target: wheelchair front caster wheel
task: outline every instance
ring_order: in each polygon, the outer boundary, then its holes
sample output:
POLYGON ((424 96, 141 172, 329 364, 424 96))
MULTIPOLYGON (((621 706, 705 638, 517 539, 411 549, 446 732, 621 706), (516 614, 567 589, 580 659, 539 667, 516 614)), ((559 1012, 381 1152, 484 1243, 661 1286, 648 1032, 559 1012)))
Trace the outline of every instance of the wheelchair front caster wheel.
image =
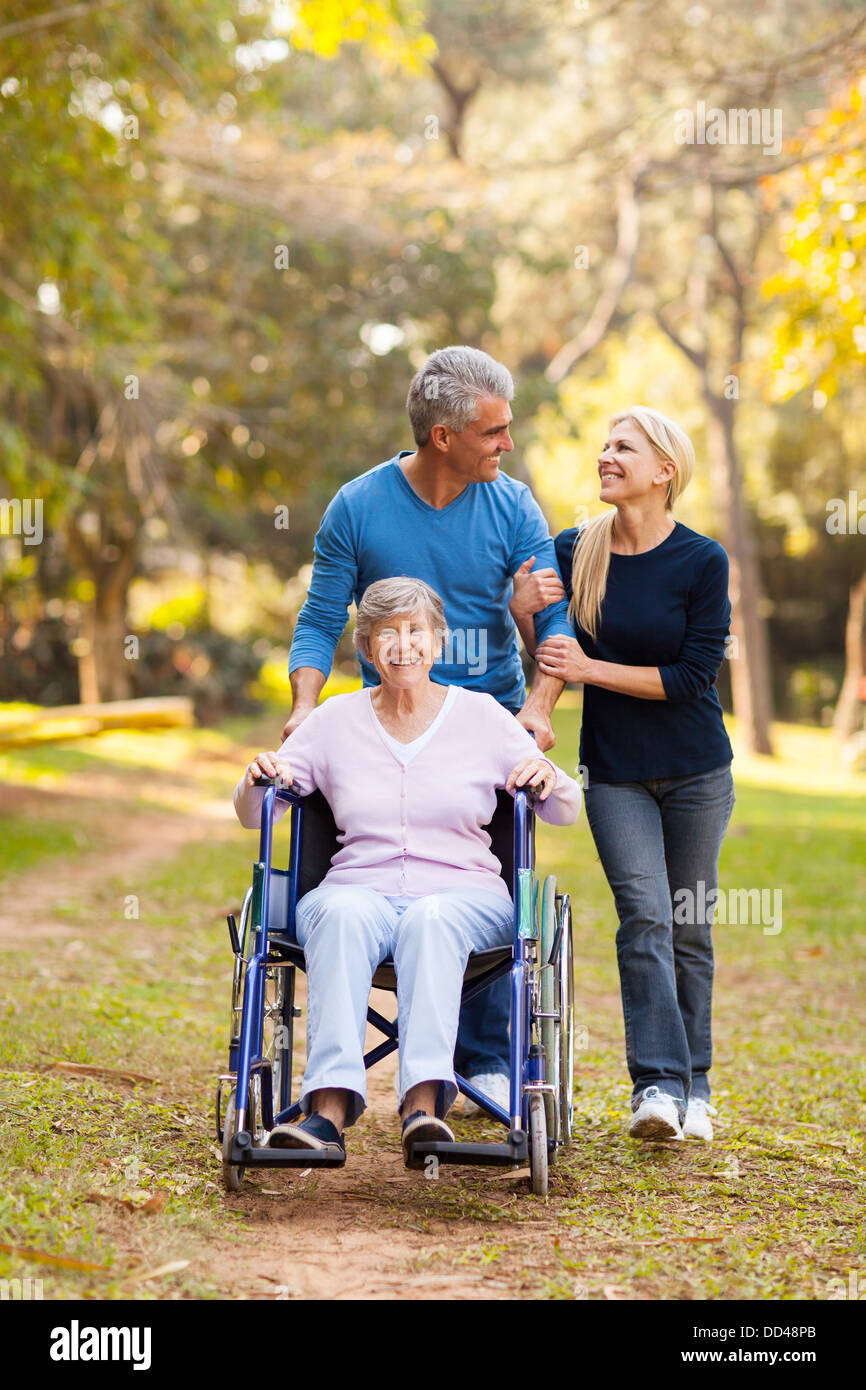
POLYGON ((231 1192, 237 1192, 241 1188, 245 1167, 241 1164, 233 1164, 230 1159, 232 1141, 235 1136, 237 1128, 236 1095, 236 1090, 232 1090, 228 1101, 223 1128, 222 1155, 223 1155, 222 1166, 223 1180, 226 1191, 231 1192))
POLYGON ((529 1097, 529 1149, 531 1184, 531 1190, 534 1195, 546 1197, 548 1192, 548 1147, 546 1113, 543 1093, 534 1093, 529 1097))

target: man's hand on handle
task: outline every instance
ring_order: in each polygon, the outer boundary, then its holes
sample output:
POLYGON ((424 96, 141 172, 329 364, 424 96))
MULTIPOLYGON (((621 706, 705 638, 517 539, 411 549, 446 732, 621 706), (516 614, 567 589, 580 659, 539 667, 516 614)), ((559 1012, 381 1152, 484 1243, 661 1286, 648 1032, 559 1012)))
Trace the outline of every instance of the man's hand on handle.
POLYGON ((293 733, 310 713, 312 713, 314 706, 309 707, 303 706, 294 706, 290 715, 282 731, 283 742, 293 733))
POLYGON ((544 753, 554 746, 555 738, 551 721, 549 715, 543 710, 537 707, 526 706, 515 716, 520 724, 530 732, 534 734, 539 750, 544 753))

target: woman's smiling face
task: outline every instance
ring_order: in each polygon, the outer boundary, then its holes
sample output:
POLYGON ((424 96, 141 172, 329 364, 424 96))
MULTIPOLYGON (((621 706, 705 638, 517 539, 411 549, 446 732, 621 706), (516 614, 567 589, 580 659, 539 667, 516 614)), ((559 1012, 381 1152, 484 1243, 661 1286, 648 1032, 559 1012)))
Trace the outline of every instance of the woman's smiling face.
POLYGON ((676 470, 674 464, 659 456, 642 430, 632 421, 624 420, 611 426, 611 432, 598 458, 598 470, 601 481, 600 499, 614 505, 636 500, 651 494, 657 487, 666 496, 668 484, 676 470))
POLYGON ((435 635, 428 615, 421 610, 400 612, 373 624, 369 639, 369 658, 379 674, 382 683, 402 690, 410 689, 426 680, 438 651, 435 635))

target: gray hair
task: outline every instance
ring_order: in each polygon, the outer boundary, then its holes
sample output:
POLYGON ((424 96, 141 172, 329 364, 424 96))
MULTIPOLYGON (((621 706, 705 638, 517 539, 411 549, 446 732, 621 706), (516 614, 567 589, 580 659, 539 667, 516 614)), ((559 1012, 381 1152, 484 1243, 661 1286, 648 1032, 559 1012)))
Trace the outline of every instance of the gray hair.
POLYGON ((422 611, 429 619, 436 640, 446 641, 447 627, 442 599, 425 581, 411 577, 399 576, 374 582, 368 586, 358 606, 353 640, 357 650, 363 655, 369 650, 369 640, 373 627, 376 623, 390 619, 398 613, 422 611))
POLYGON ((481 350, 465 346, 449 346, 431 354, 411 382, 406 404, 414 439, 419 448, 428 443, 433 425, 441 424, 459 433, 476 417, 478 401, 484 397, 512 400, 514 392, 513 378, 506 367, 481 350))

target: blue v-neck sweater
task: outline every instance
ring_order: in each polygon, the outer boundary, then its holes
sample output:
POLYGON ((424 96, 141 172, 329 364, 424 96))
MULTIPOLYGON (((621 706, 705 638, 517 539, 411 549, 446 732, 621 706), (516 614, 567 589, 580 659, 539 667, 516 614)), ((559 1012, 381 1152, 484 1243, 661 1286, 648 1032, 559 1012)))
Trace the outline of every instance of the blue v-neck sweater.
MULTIPOLYGON (((644 699, 590 685, 584 686, 581 757, 589 782, 618 783, 684 776, 713 770, 731 762, 732 753, 714 683, 724 658, 731 613, 728 591, 728 558, 722 546, 677 522, 669 536, 657 547, 638 555, 611 555, 609 574, 596 641, 575 622, 574 634, 588 657, 617 664, 658 667, 666 696, 664 700, 644 699)), ((555 543, 558 566, 570 600, 573 550, 580 533, 575 527, 558 534, 555 543)))
MULTIPOLYGON (((524 704, 526 691, 515 626, 508 609, 514 572, 534 553, 536 569, 557 567, 553 543, 540 509, 527 486, 502 472, 494 481, 470 484, 442 510, 429 505, 415 492, 399 464, 408 449, 343 485, 329 504, 316 537, 313 573, 308 595, 297 619, 288 668, 313 667, 328 675, 351 601, 358 602, 373 581, 400 575, 423 579, 441 596, 450 633, 443 655, 430 671, 432 680, 488 693, 512 711, 524 704)), ((535 619, 540 635, 572 635, 565 601, 547 606, 535 619)), ((379 684, 376 668, 360 659, 364 686, 379 684)))

